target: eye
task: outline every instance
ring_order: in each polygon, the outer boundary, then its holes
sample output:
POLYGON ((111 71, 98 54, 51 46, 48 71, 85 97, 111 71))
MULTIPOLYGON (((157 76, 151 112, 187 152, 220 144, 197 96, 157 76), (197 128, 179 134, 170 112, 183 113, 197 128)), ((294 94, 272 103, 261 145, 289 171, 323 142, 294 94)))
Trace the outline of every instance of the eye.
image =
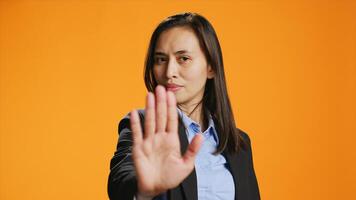
POLYGON ((154 61, 155 61, 156 64, 161 64, 167 61, 168 60, 164 57, 155 57, 154 61))
POLYGON ((179 61, 183 62, 187 62, 190 58, 186 56, 181 56, 183 57, 179 57, 179 61))

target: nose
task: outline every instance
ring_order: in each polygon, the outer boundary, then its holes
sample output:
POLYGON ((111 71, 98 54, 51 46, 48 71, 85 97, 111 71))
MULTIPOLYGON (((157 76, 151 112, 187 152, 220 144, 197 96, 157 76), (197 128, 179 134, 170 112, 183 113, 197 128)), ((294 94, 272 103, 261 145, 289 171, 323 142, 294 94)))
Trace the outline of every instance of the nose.
POLYGON ((166 75, 168 79, 175 78, 177 78, 178 68, 179 67, 177 62, 176 59, 169 59, 169 61, 167 65, 166 71, 166 75))

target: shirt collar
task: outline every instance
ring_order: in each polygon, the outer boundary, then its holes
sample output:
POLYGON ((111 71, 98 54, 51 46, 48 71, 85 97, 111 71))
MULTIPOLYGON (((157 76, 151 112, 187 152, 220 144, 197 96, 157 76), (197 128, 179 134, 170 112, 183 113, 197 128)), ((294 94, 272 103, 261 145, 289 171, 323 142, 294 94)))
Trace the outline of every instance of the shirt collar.
MULTIPOLYGON (((215 130, 215 125, 211 115, 209 111, 207 112, 209 112, 208 117, 209 117, 208 122, 208 127, 205 132, 209 131, 210 134, 213 135, 214 138, 217 144, 219 143, 219 140, 216 129, 215 130)), ((182 110, 177 107, 177 109, 179 117, 181 117, 183 123, 185 127, 190 127, 191 124, 194 124, 198 126, 198 123, 197 123, 185 114, 182 110)))

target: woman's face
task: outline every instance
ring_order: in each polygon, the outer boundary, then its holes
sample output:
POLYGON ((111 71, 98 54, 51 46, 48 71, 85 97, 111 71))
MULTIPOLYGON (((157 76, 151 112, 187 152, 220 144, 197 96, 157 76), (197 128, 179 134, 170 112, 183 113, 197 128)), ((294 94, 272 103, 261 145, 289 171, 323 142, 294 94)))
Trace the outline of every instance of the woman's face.
POLYGON ((154 76, 158 84, 165 86, 167 90, 174 92, 178 104, 188 106, 192 106, 199 102, 203 97, 205 85, 208 78, 213 78, 214 74, 210 66, 208 66, 206 58, 199 44, 199 41, 192 29, 188 27, 174 27, 162 32, 157 41, 154 57, 155 62, 153 68, 154 76))

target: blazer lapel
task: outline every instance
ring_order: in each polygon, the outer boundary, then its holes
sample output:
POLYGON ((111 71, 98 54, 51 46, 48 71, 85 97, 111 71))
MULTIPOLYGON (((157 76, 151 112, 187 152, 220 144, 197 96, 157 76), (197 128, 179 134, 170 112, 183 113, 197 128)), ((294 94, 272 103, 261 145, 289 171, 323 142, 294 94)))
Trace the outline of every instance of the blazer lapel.
MULTIPOLYGON (((192 200, 196 200, 198 199, 197 190, 197 180, 196 176, 195 169, 193 169, 192 173, 190 173, 188 177, 181 183, 183 193, 185 194, 185 199, 192 200)), ((188 147, 189 143, 185 130, 183 123, 179 117, 179 135, 181 150, 182 155, 183 155, 188 147)))
POLYGON ((248 181, 247 173, 243 173, 246 172, 246 166, 243 161, 246 155, 245 154, 244 150, 240 150, 238 154, 230 154, 225 151, 223 153, 229 165, 231 174, 232 174, 234 180, 235 190, 235 200, 239 200, 246 199, 247 192, 248 190, 246 182, 248 181))

